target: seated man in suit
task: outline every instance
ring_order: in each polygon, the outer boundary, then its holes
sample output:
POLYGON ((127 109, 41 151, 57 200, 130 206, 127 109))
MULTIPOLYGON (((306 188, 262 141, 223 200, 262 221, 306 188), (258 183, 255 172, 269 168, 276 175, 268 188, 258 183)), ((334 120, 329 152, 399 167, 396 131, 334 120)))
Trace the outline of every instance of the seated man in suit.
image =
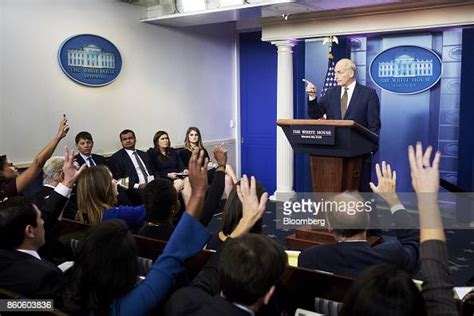
POLYGON ((54 286, 62 279, 62 274, 61 270, 51 263, 41 258, 38 253, 39 248, 45 244, 45 235, 44 222, 41 216, 41 212, 34 204, 23 201, 18 205, 0 210, 0 227, 3 235, 8 233, 8 236, 3 236, 1 244, 0 255, 0 287, 28 297, 40 296, 52 293, 54 286))
POLYGON ((62 182, 56 186, 41 211, 34 204, 22 197, 12 198, 0 204, 0 287, 27 297, 52 297, 53 287, 62 279, 62 272, 54 265, 42 259, 38 253, 39 249, 46 244, 55 244, 57 240, 55 230, 58 226, 58 220, 71 192, 71 188, 84 168, 76 170, 73 163, 73 154, 66 149, 65 164, 63 168, 64 178, 62 182))
POLYGON ((258 200, 255 178, 252 177, 250 186, 248 180, 244 175, 237 191, 243 206, 242 213, 242 218, 225 243, 209 260, 205 267, 193 281, 191 286, 180 289, 170 298, 165 309, 165 315, 238 315, 247 316, 254 315, 264 305, 268 304, 275 290, 275 285, 280 279, 287 266, 287 256, 282 247, 267 237, 248 233, 263 214, 268 196, 265 192, 258 200))
MULTIPOLYGON (((337 82, 337 87, 329 88, 321 99, 318 101, 316 87, 311 82, 304 80, 306 84, 306 91, 308 95, 308 114, 311 119, 319 119, 326 115, 326 118, 332 120, 353 120, 378 135, 381 127, 380 114, 380 106, 379 99, 374 89, 367 87, 356 82, 356 66, 350 59, 340 59, 335 66, 335 78, 337 82)), ((359 191, 364 192, 371 192, 368 185, 371 180, 371 154, 364 161, 361 172, 360 186, 359 191)), ((375 153, 378 148, 374 148, 375 153)))
POLYGON ((408 227, 413 220, 401 204, 395 192, 395 177, 390 170, 390 166, 383 163, 381 172, 377 163, 378 186, 371 184, 373 190, 384 198, 390 208, 395 225, 396 238, 388 239, 377 245, 371 247, 367 241, 367 231, 370 221, 369 212, 357 210, 356 203, 366 203, 357 193, 345 192, 335 196, 331 202, 335 202, 339 205, 345 204, 347 211, 330 210, 325 213, 331 230, 335 233, 337 243, 314 246, 304 249, 298 259, 298 266, 301 267, 326 271, 347 276, 356 277, 364 270, 370 266, 382 263, 389 263, 405 270, 413 276, 416 272, 419 249, 419 238, 417 230, 411 229, 400 229, 408 227))
MULTIPOLYGON (((77 134, 75 138, 76 147, 79 152, 75 157, 75 161, 81 166, 85 164, 89 167, 100 165, 106 165, 106 160, 103 156, 92 153, 93 148, 94 144, 92 136, 88 131, 82 131, 77 134)), ((119 186, 118 189, 119 195, 117 198, 117 205, 131 205, 132 203, 129 198, 127 191, 123 187, 119 186)), ((78 204, 74 201, 77 199, 73 199, 74 204, 78 204)))
POLYGON ((77 163, 81 166, 85 164, 89 167, 99 165, 105 165, 106 163, 105 159, 102 155, 92 154, 94 144, 92 136, 88 131, 82 131, 77 134, 75 138, 76 147, 79 152, 76 156, 77 163))
POLYGON ((128 178, 128 193, 130 199, 134 205, 138 205, 143 204, 140 190, 144 189, 147 183, 153 180, 157 176, 155 171, 152 166, 146 153, 135 148, 136 142, 136 138, 135 133, 131 130, 126 129, 121 132, 119 137, 123 148, 112 155, 108 164, 114 179, 119 179, 128 178))
MULTIPOLYGON (((36 206, 41 210, 46 201, 52 193, 57 186, 64 180, 63 168, 64 164, 64 158, 57 157, 53 157, 48 160, 43 168, 43 186, 41 190, 34 196, 34 202, 36 206)), ((76 199, 70 199, 66 205, 63 212, 63 217, 71 219, 74 219, 77 208, 74 201, 72 201, 76 199)))

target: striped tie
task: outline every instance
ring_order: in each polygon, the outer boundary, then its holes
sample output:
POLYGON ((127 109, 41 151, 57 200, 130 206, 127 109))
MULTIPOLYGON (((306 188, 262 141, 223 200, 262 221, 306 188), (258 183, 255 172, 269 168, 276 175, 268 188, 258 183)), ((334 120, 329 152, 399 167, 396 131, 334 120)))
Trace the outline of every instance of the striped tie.
POLYGON ((340 104, 341 110, 341 119, 344 119, 345 114, 347 109, 348 103, 348 88, 346 87, 344 87, 344 92, 342 96, 340 104))

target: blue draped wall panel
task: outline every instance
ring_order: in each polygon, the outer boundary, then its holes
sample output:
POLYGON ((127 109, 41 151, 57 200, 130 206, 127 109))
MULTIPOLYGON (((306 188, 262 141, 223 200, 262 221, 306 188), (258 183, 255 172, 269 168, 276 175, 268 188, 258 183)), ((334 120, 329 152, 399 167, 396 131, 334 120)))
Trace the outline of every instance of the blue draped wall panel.
POLYGON ((470 192, 474 191, 474 184, 473 180, 474 176, 474 29, 463 29, 462 40, 462 64, 460 90, 461 90, 460 103, 459 140, 459 152, 458 175, 458 185, 465 190, 470 192))

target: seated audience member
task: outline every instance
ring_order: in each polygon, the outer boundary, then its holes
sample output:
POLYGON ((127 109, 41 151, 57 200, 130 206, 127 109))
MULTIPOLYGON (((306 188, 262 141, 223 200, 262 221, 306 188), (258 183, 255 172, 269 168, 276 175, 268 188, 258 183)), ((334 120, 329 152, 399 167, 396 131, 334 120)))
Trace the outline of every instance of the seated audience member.
MULTIPOLYGON (((46 201, 59 183, 63 182, 64 176, 63 170, 64 162, 64 158, 60 157, 53 157, 48 160, 45 164, 43 168, 43 187, 39 192, 35 194, 34 201, 35 205, 41 210, 46 201)), ((77 208, 74 202, 70 198, 63 211, 63 217, 67 218, 74 219, 77 208)))
POLYGON ((184 181, 179 178, 179 174, 183 176, 187 174, 187 170, 178 153, 171 145, 168 134, 164 131, 159 131, 155 133, 153 140, 154 147, 149 148, 147 152, 148 156, 159 176, 168 179, 172 181, 177 191, 181 191, 184 187, 184 181))
MULTIPOLYGON (((138 232, 138 235, 144 236, 161 240, 168 240, 174 228, 173 224, 179 218, 180 203, 178 199, 178 194, 171 182, 165 179, 156 179, 147 185, 143 193, 144 205, 147 215, 147 221, 138 232)), ((202 225, 207 226, 218 208, 220 199, 224 189, 224 169, 219 166, 216 171, 213 181, 209 187, 206 196, 200 221, 202 225)), ((214 150, 214 154, 217 160, 224 162, 227 160, 227 151, 219 145, 214 150)))
POLYGON ((2 237, 0 253, 0 287, 14 292, 27 297, 33 297, 51 293, 54 287, 62 276, 61 270, 51 263, 41 259, 38 253, 39 248, 45 244, 45 237, 44 222, 41 216, 41 211, 32 203, 25 200, 15 206, 0 210, 0 225, 2 237))
POLYGON ((135 133, 131 130, 125 129, 120 134, 120 140, 123 148, 113 154, 109 160, 108 164, 114 179, 121 179, 128 178, 128 193, 130 200, 134 205, 138 205, 142 204, 141 191, 145 186, 157 176, 150 161, 149 161, 147 153, 135 149, 136 141, 135 133))
POLYGON ((64 288, 57 293, 62 297, 55 299, 61 309, 74 314, 119 315, 148 315, 150 311, 166 298, 173 285, 176 275, 184 270, 184 260, 198 253, 209 238, 209 234, 204 226, 199 223, 207 185, 207 177, 206 170, 201 167, 203 156, 196 152, 191 159, 189 167, 189 178, 193 193, 187 209, 174 231, 163 252, 154 263, 145 280, 137 285, 138 270, 135 243, 125 224, 119 220, 104 222, 97 226, 81 245, 74 265, 66 274, 68 279, 64 284, 64 288))
POLYGON ((223 246, 209 260, 205 267, 193 281, 191 286, 178 290, 170 299, 165 308, 165 315, 254 315, 264 305, 268 304, 275 290, 275 286, 281 278, 287 266, 287 257, 282 247, 266 237, 248 233, 263 214, 268 196, 266 193, 258 200, 256 192, 255 178, 252 178, 250 188, 247 179, 243 178, 241 182, 241 190, 239 194, 243 207, 243 214, 242 219, 223 246))
POLYGON ((44 244, 56 244, 56 235, 53 231, 57 226, 61 211, 67 202, 73 185, 83 168, 77 171, 73 164, 73 154, 66 149, 64 169, 63 167, 64 177, 62 183, 58 184, 40 210, 34 204, 22 197, 14 197, 1 204, 0 215, 0 287, 16 293, 26 297, 43 297, 48 298, 52 297, 53 289, 62 277, 62 272, 54 265, 43 259, 39 256, 38 251, 44 244))
POLYGON ((388 239, 372 248, 367 241, 367 232, 370 220, 368 212, 359 212, 355 207, 357 201, 365 202, 357 193, 345 192, 335 196, 334 201, 338 204, 344 203, 348 208, 347 212, 333 211, 326 211, 329 228, 335 235, 337 243, 313 246, 303 250, 298 259, 298 266, 301 267, 326 271, 347 276, 355 277, 361 272, 370 266, 382 263, 391 263, 413 275, 416 273, 417 267, 419 244, 418 231, 411 229, 404 229, 411 219, 410 215, 403 207, 395 193, 396 177, 391 171, 390 166, 382 162, 382 172, 378 164, 376 166, 378 186, 373 186, 373 190, 380 195, 390 206, 395 226, 396 239, 388 239), (354 209, 350 212, 351 204, 354 209))
MULTIPOLYGON (((89 167, 100 165, 106 165, 106 160, 103 156, 92 153, 93 148, 94 144, 92 136, 89 132, 85 131, 81 131, 76 135, 75 140, 76 146, 79 152, 76 156, 76 161, 81 167, 84 163, 89 167)), ((118 190, 119 194, 117 198, 119 205, 131 205, 133 204, 125 187, 119 185, 118 190)))
MULTIPOLYGON (((222 214, 221 225, 221 230, 213 235, 206 246, 207 249, 211 249, 218 250, 239 223, 242 218, 242 204, 238 196, 236 186, 230 193, 228 197, 222 214)), ((253 233, 261 234, 262 230, 262 223, 260 219, 251 229, 250 232, 253 233)), ((262 196, 265 191, 265 189, 260 182, 256 182, 256 190, 258 198, 262 196)), ((237 181, 237 185, 241 184, 237 181)))
POLYGON ((425 304, 421 293, 411 277, 404 271, 390 264, 379 264, 369 268, 360 274, 359 277, 345 297, 341 312, 341 315, 350 316, 383 316, 387 315, 396 316, 417 316, 426 315, 425 304))
POLYGON ((146 186, 143 192, 143 197, 144 205, 147 215, 147 221, 139 230, 137 234, 142 236, 162 240, 168 240, 172 233, 174 228, 173 223, 173 216, 179 211, 180 205, 179 207, 178 193, 171 182, 165 179, 155 179, 146 186))
POLYGON ((76 135, 75 139, 76 147, 79 152, 76 156, 77 163, 81 166, 85 164, 89 167, 100 165, 105 165, 106 161, 104 157, 100 155, 94 154, 92 152, 94 144, 92 136, 89 132, 85 131, 81 131, 76 135))
POLYGON ((145 210, 143 205, 137 206, 121 206, 115 207, 118 194, 116 181, 112 178, 112 174, 106 166, 87 167, 78 179, 77 192, 78 209, 77 216, 77 220, 86 223, 94 225, 98 224, 102 221, 117 218, 124 220, 130 227, 144 222, 146 218, 145 210))
POLYGON ((424 153, 421 143, 417 143, 415 150, 411 145, 408 150, 413 187, 417 195, 420 224, 420 271, 423 278, 422 291, 418 290, 408 275, 393 266, 382 265, 373 267, 362 274, 360 279, 354 285, 345 298, 341 314, 345 316, 362 315, 366 316, 387 315, 411 315, 415 316, 422 315, 458 315, 457 307, 453 297, 453 285, 449 275, 448 254, 445 235, 438 205, 439 179, 439 168, 440 152, 436 153, 432 163, 430 161, 432 150, 431 145, 424 153))
MULTIPOLYGON (((196 127, 189 127, 186 132, 184 143, 184 148, 179 151, 181 159, 186 166, 192 153, 195 148, 199 148, 200 150, 204 150, 207 158, 211 159, 203 145, 200 130, 196 127)), ((235 173, 233 169, 230 165, 226 163, 225 166, 226 176, 225 180, 226 185, 225 192, 227 197, 232 189, 234 185, 238 180, 235 173)), ((209 169, 208 174, 209 181, 212 181, 212 176, 213 178, 215 167, 209 169)), ((219 162, 217 162, 217 166, 220 166, 219 162)))
POLYGON ((37 154, 28 168, 20 174, 18 174, 17 170, 12 164, 8 162, 6 155, 0 155, 0 203, 7 198, 21 194, 36 178, 45 163, 51 156, 59 143, 67 134, 69 130, 69 126, 66 119, 62 119, 59 125, 59 129, 55 137, 37 154))
POLYGON ((58 184, 62 182, 63 178, 63 173, 64 159, 61 157, 54 157, 47 160, 43 168, 43 186, 41 190, 37 192, 34 198, 34 202, 37 207, 41 209, 42 206, 51 193, 58 184))

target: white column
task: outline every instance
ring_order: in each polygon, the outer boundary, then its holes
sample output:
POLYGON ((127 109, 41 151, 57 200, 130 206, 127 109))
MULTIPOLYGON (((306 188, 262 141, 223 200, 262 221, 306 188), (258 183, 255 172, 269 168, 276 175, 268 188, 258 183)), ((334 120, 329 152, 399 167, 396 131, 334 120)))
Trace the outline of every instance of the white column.
MULTIPOLYGON (((285 40, 272 42, 273 45, 277 46, 278 56, 277 96, 277 119, 293 119, 293 73, 292 48, 296 45, 296 41, 292 40, 285 40)), ((294 196, 293 183, 293 150, 281 128, 277 126, 277 155, 276 159, 277 173, 276 182, 277 188, 272 198, 280 200, 285 200, 294 196)))

